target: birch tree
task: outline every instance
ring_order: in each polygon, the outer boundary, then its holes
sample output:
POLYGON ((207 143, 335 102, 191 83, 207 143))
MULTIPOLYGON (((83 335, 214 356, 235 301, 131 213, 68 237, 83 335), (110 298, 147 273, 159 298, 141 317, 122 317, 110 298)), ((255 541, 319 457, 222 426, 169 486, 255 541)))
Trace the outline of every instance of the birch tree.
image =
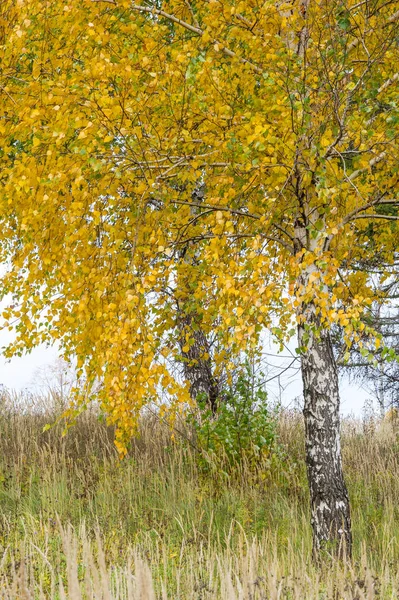
MULTIPOLYGON (((373 222, 374 240, 383 264, 391 265, 398 245, 398 128, 399 0, 295 0, 288 2, 249 0, 70 1, 8 0, 2 3, 0 62, 1 260, 10 267, 2 279, 2 291, 12 299, 3 316, 18 335, 6 354, 20 353, 41 342, 59 341, 65 357, 77 356, 79 370, 88 382, 100 381, 99 399, 111 422, 117 425, 116 444, 123 454, 142 407, 165 392, 168 406, 176 409, 190 401, 189 385, 174 378, 168 365, 178 357, 175 298, 186 293, 177 282, 189 282, 191 314, 199 315, 204 336, 213 333, 221 342, 214 363, 230 369, 229 355, 253 348, 265 327, 282 343, 297 333, 302 365, 307 462, 315 555, 324 548, 344 555, 351 552, 350 508, 341 464, 338 377, 330 336, 332 324, 341 326, 348 350, 353 342, 370 353, 381 343, 361 317, 376 298, 366 272, 351 267, 368 261, 376 248, 365 242, 362 225, 373 222), (206 198, 198 203, 192 195, 199 180, 203 183, 206 198), (195 252, 196 261, 176 260, 183 247, 195 252)), ((196 339, 188 334, 181 351, 188 354, 196 339)))

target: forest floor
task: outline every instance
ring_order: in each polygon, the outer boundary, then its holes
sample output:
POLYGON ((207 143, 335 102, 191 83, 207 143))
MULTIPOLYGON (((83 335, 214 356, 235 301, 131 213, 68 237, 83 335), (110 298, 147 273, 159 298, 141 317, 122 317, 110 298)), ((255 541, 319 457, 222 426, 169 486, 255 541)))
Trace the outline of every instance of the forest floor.
POLYGON ((228 472, 222 468, 206 471, 192 446, 178 436, 171 440, 169 429, 153 417, 144 418, 139 439, 135 440, 127 458, 120 462, 113 446, 112 433, 93 410, 86 412, 64 438, 59 426, 43 433, 43 426, 56 418, 56 409, 40 409, 37 399, 30 407, 4 397, 0 402, 0 598, 139 600, 354 600, 399 598, 399 437, 393 425, 348 420, 343 423, 344 467, 351 500, 354 543, 354 554, 352 563, 327 562, 320 568, 312 562, 309 505, 303 450, 303 428, 300 414, 282 411, 278 419, 279 453, 265 456, 261 465, 244 464, 228 472))

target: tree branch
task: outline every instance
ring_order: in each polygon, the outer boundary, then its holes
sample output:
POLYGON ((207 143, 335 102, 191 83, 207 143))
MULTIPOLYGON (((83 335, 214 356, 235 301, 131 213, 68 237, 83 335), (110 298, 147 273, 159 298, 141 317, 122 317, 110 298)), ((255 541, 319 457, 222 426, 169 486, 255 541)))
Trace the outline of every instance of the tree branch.
POLYGON ((387 153, 386 151, 382 152, 377 156, 370 160, 369 163, 368 167, 354 171, 348 178, 351 182, 352 181, 357 178, 360 174, 366 171, 370 168, 371 168, 380 162, 386 157, 387 153))
POLYGON ((378 90, 378 93, 380 93, 383 91, 393 83, 398 80, 399 76, 399 72, 397 72, 390 78, 384 82, 385 83, 381 85, 378 90))
POLYGON ((354 216, 346 222, 348 223, 348 222, 359 219, 382 219, 386 220, 399 221, 399 216, 384 215, 378 214, 370 214, 368 215, 358 215, 354 216))
MULTIPOLYGON (((200 27, 194 26, 162 10, 140 5, 131 5, 132 10, 143 13, 147 13, 161 16, 200 36, 202 36, 205 32, 200 27)), ((264 70, 259 67, 247 59, 238 56, 235 52, 224 46, 218 40, 214 39, 213 43, 222 46, 221 50, 226 55, 232 58, 236 58, 243 64, 247 64, 256 72, 262 74, 264 70)), ((95 0, 98 1, 107 1, 116 4, 111 0, 95 0)))
POLYGON ((281 245, 288 250, 293 254, 295 249, 289 244, 283 240, 279 238, 271 236, 260 234, 223 234, 219 235, 211 234, 204 234, 191 237, 175 242, 173 245, 183 245, 188 243, 192 241, 194 242, 214 239, 223 237, 229 239, 253 238, 258 235, 265 240, 275 242, 281 245))
POLYGON ((175 204, 183 205, 205 209, 209 209, 215 211, 229 212, 229 213, 234 215, 247 217, 259 221, 260 217, 256 215, 251 213, 233 209, 226 206, 220 205, 213 205, 201 203, 195 203, 187 201, 171 200, 175 204))
POLYGON ((373 207, 380 205, 399 205, 399 200, 389 199, 385 200, 381 198, 377 199, 367 204, 357 208, 350 212, 345 218, 338 226, 338 228, 342 227, 353 219, 357 215, 361 212, 363 212, 373 207))
POLYGON ((198 28, 200 28, 199 23, 196 18, 194 11, 191 5, 189 0, 184 0, 187 7, 191 15, 195 25, 198 28))
POLYGON ((395 21, 399 20, 399 10, 389 17, 388 21, 389 25, 391 23, 397 22, 395 21))
POLYGON ((159 9, 138 5, 132 5, 131 9, 138 12, 151 14, 161 16, 181 26, 186 29, 195 33, 201 36, 204 34, 204 30, 199 27, 194 26, 178 18, 171 14, 159 9))

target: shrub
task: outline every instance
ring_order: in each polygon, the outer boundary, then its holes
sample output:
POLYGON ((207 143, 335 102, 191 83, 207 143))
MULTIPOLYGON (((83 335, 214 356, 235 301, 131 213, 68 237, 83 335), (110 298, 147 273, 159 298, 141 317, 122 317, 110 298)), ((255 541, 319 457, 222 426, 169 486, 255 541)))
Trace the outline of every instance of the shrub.
POLYGON ((262 373, 254 377, 250 364, 246 363, 239 371, 231 387, 223 390, 216 415, 212 414, 204 397, 198 399, 198 412, 189 414, 189 419, 195 431, 196 446, 199 451, 199 465, 206 470, 222 468, 231 473, 232 468, 245 465, 255 472, 260 464, 264 465, 265 459, 270 459, 277 449, 276 412, 270 409, 267 399, 267 394, 261 382, 262 373))

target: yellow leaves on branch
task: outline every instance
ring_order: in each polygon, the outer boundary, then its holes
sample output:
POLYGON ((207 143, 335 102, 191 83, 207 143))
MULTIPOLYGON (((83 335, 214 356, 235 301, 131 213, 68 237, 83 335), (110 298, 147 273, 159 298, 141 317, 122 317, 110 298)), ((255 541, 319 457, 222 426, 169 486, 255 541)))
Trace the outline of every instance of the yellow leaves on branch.
POLYGON ((366 266, 378 255, 381 264, 390 264, 398 246, 398 147, 397 68, 399 52, 395 39, 395 3, 382 3, 371 21, 367 3, 328 1, 282 5, 270 0, 260 4, 254 0, 188 3, 184 0, 140 3, 79 0, 6 2, 1 3, 0 76, 0 249, 2 262, 11 265, 2 285, 12 299, 7 322, 19 319, 17 338, 9 354, 43 341, 58 340, 67 356, 75 356, 88 383, 98 389, 103 408, 118 427, 117 440, 121 453, 143 406, 159 400, 163 404, 188 402, 187 386, 182 379, 172 377, 170 366, 179 355, 176 333, 178 310, 197 315, 204 332, 214 332, 219 342, 237 352, 254 345, 263 329, 277 320, 281 337, 290 335, 293 321, 305 319, 307 305, 314 304, 325 327, 332 321, 341 325, 348 336, 362 330, 361 315, 374 298, 366 266))

